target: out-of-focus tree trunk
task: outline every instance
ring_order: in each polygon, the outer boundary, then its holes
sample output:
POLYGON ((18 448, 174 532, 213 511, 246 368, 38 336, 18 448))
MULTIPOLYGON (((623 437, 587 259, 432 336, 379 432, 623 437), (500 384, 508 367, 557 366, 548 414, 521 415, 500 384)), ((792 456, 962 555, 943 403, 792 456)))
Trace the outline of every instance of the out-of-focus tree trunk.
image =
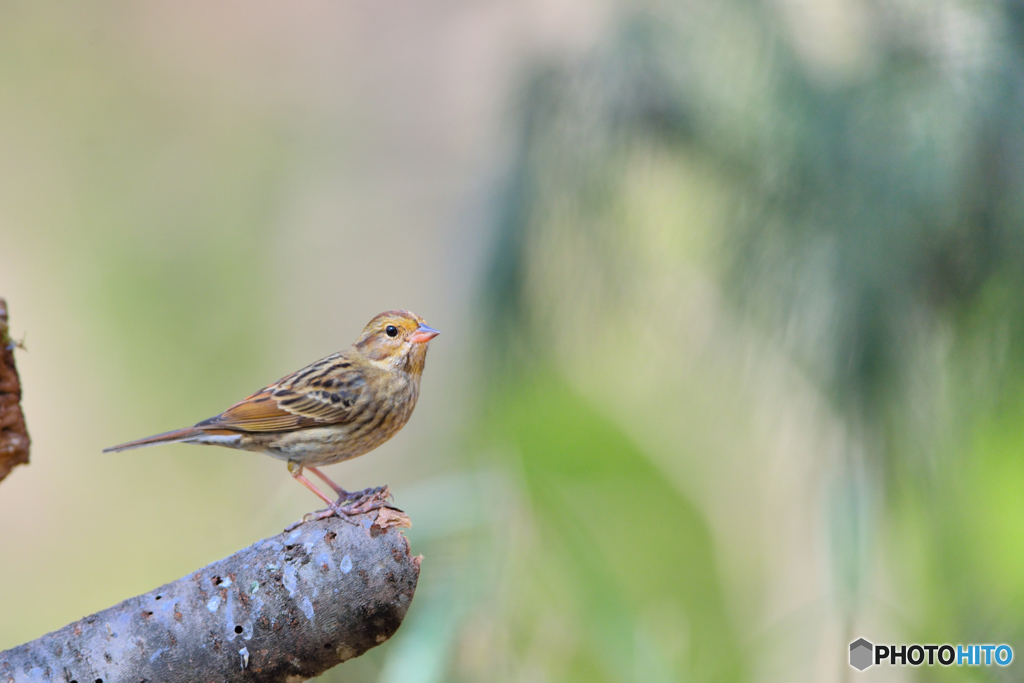
POLYGON ((6 301, 0 297, 0 482, 4 479, 16 465, 29 463, 29 448, 30 442, 20 404, 21 396, 21 386, 14 359, 14 349, 16 345, 10 338, 8 331, 8 318, 6 301))

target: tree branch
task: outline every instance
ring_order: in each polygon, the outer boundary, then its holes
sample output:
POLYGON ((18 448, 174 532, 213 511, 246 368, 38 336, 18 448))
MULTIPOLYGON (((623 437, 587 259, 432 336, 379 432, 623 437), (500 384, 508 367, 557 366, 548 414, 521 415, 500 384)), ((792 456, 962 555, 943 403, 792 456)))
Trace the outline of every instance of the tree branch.
POLYGON ((388 507, 352 519, 356 525, 334 517, 303 524, 294 530, 264 540, 178 580, 0 654, 0 682, 122 683, 141 681, 182 683, 252 681, 277 681, 295 683, 314 676, 389 639, 399 627, 413 597, 419 573, 419 557, 411 557, 408 542, 398 529, 409 524, 406 515, 388 507))
POLYGON ((15 364, 13 352, 16 345, 9 337, 7 307, 6 301, 0 297, 0 482, 16 465, 29 463, 29 439, 20 405, 21 395, 21 387, 15 364))

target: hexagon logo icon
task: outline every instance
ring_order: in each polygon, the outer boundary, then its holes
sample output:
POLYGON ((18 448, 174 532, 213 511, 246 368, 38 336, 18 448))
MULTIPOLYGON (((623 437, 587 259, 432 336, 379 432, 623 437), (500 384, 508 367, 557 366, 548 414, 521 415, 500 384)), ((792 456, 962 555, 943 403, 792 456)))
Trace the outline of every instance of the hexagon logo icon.
POLYGON ((849 661, 850 665, 860 671, 864 670, 873 665, 873 644, 862 637, 850 644, 850 648, 849 661))

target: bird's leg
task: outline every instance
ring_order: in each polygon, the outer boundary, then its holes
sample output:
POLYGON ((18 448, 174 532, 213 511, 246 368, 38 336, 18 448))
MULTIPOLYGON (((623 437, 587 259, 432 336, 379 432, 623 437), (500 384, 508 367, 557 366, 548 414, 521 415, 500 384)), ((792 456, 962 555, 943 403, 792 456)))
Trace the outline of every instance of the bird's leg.
POLYGON ((308 466, 304 468, 313 473, 322 480, 339 495, 338 499, 334 502, 339 505, 345 501, 356 500, 380 494, 384 494, 385 497, 390 497, 390 492, 387 486, 368 488, 361 491, 351 492, 347 491, 337 484, 323 473, 316 467, 308 466))
POLYGON ((293 468, 289 462, 289 469, 295 479, 305 486, 325 502, 326 502, 329 507, 337 512, 337 507, 334 501, 318 489, 315 485, 302 475, 302 466, 297 466, 293 468))
MULTIPOLYGON (((288 461, 288 468, 293 477, 319 497, 328 505, 327 509, 306 514, 301 521, 290 524, 284 531, 290 531, 305 522, 323 519, 334 515, 347 522, 354 524, 348 517, 358 515, 386 506, 386 499, 391 495, 388 487, 384 486, 353 493, 342 491, 347 497, 333 501, 306 478, 302 475, 303 467, 294 461, 288 461), (355 497, 355 502, 340 508, 341 501, 355 497)), ((311 466, 311 470, 327 482, 333 483, 311 466)))
POLYGON ((347 491, 337 484, 323 473, 317 467, 309 466, 306 468, 318 477, 339 495, 338 502, 349 499, 357 494, 352 493, 347 491))
POLYGON ((302 475, 302 466, 292 461, 288 461, 288 468, 289 471, 295 479, 305 486, 320 498, 327 504, 328 508, 305 516, 301 521, 293 524, 286 528, 286 531, 291 530, 303 522, 323 519, 335 515, 347 521, 346 516, 353 513, 345 511, 341 508, 325 494, 318 489, 315 485, 302 475))

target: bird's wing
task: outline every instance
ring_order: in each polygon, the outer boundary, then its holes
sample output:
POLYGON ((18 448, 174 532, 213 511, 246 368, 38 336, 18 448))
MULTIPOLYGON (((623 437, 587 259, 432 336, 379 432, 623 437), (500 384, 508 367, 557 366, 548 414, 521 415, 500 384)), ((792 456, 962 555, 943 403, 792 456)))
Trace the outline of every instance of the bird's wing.
POLYGON ((221 428, 247 432, 288 431, 310 427, 345 423, 351 421, 368 398, 364 376, 343 354, 335 354, 286 377, 237 403, 219 415, 196 424, 196 428, 207 429, 221 428))

